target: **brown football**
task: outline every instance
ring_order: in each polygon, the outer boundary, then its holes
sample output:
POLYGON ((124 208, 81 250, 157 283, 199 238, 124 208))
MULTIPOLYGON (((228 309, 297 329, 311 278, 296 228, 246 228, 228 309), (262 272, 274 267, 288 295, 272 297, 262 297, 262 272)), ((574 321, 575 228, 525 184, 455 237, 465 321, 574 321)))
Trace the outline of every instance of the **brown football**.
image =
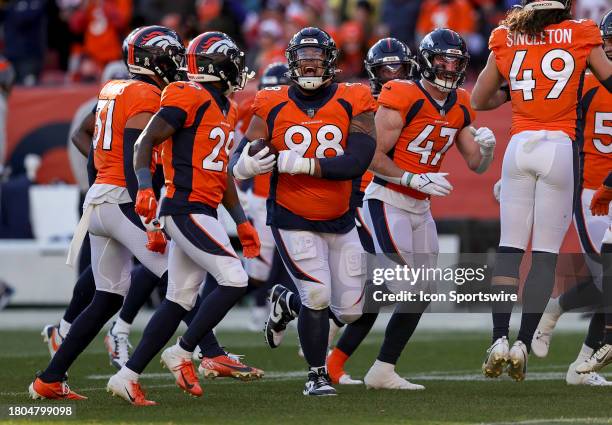
POLYGON ((265 147, 269 147, 270 150, 267 156, 271 155, 277 156, 278 152, 276 148, 271 144, 267 141, 262 138, 254 140, 250 144, 248 153, 250 157, 261 151, 265 147))

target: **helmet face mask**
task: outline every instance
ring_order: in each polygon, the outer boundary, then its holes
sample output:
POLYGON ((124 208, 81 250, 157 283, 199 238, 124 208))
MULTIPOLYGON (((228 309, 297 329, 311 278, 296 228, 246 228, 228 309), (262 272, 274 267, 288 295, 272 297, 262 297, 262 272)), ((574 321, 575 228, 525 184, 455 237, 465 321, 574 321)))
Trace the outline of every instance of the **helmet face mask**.
POLYGON ((293 36, 286 51, 286 56, 288 61, 289 73, 291 80, 304 90, 316 90, 334 78, 336 71, 335 67, 338 53, 335 43, 331 37, 325 32, 317 28, 310 27, 301 30, 293 36))
POLYGON ((460 86, 464 79, 468 61, 466 57, 460 56, 442 54, 438 54, 431 52, 423 55, 428 62, 431 74, 433 74, 434 78, 431 82, 435 85, 442 91, 448 92, 460 86))
POLYGON ((396 39, 392 38, 386 38, 380 40, 371 47, 364 62, 369 77, 371 90, 374 96, 378 95, 383 85, 387 82, 394 79, 409 79, 414 77, 416 65, 411 56, 409 48, 403 43, 396 39))
POLYGON ((469 56, 465 42, 456 32, 446 29, 437 29, 425 36, 419 47, 419 64, 422 77, 442 92, 449 92, 456 89, 462 85, 465 79, 467 66, 469 62, 469 56))

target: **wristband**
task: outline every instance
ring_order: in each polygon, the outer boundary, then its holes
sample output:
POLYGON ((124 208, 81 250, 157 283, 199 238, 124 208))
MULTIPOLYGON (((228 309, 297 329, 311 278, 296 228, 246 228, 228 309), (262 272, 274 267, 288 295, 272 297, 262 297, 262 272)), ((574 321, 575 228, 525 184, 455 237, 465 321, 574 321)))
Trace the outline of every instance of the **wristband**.
POLYGON ((244 211, 240 204, 239 203, 227 210, 229 214, 237 225, 241 224, 247 221, 244 211))
POLYGON ((150 170, 147 168, 141 168, 135 171, 135 172, 138 182, 138 189, 145 189, 152 188, 152 176, 150 170))

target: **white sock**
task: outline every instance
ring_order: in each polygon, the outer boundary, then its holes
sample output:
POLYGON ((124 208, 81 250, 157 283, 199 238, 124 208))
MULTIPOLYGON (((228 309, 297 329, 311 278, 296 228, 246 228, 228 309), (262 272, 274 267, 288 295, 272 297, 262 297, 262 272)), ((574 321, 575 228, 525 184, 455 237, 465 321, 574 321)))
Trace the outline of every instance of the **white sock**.
POLYGON ((62 318, 60 321, 59 326, 59 330, 58 330, 61 337, 64 338, 66 337, 70 329, 71 325, 71 323, 69 323, 62 318))
POLYGON ((179 356, 184 358, 191 359, 193 353, 188 351, 184 349, 178 343, 173 346, 173 351, 179 356))
POLYGON ((326 366, 322 366, 318 367, 310 367, 309 370, 318 373, 322 369, 324 369, 325 373, 327 373, 327 369, 326 366))
POLYGON ((560 305, 559 300, 560 296, 556 298, 551 298, 546 309, 546 312, 549 313, 553 314, 557 316, 561 316, 564 312, 560 305))
POLYGON ((139 379, 140 374, 137 373, 133 371, 124 365, 120 370, 119 369, 118 375, 125 379, 129 381, 138 381, 139 379))
POLYGON ((384 372, 391 373, 395 372, 394 371, 395 365, 390 363, 383 362, 377 359, 376 359, 372 367, 372 368, 379 369, 384 372))
POLYGON ((585 361, 589 359, 592 355, 594 351, 593 349, 583 344, 581 349, 577 357, 576 361, 585 361))
POLYGON ((131 325, 124 321, 120 318, 118 318, 113 327, 111 331, 113 333, 112 334, 116 335, 120 333, 126 334, 130 334, 131 325))

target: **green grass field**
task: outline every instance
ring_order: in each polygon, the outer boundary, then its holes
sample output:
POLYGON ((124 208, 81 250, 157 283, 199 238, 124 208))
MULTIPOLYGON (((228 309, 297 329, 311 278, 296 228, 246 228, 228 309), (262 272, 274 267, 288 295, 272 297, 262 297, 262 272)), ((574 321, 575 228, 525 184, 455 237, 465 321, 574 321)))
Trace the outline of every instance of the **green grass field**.
MULTIPOLYGON (((530 359, 528 380, 518 384, 506 378, 487 382, 480 376, 480 365, 488 340, 486 334, 418 332, 401 359, 398 369, 401 374, 426 386, 426 391, 412 392, 367 390, 362 386, 354 387, 338 386, 338 397, 313 399, 301 395, 305 366, 296 353, 295 334, 289 335, 285 345, 275 350, 269 350, 263 344, 261 335, 250 333, 220 333, 219 338, 232 352, 245 354, 248 362, 265 370, 267 376, 260 382, 241 382, 224 379, 203 382, 204 396, 198 399, 190 398, 175 387, 169 373, 163 371, 156 360, 141 380, 149 398, 159 402, 159 407, 135 408, 105 392, 106 381, 113 372, 108 363, 101 336, 92 345, 77 361, 71 370, 69 383, 73 389, 88 396, 89 400, 73 403, 77 415, 72 419, 53 419, 56 422, 79 423, 300 424, 430 424, 517 423, 538 424, 572 423, 612 423, 612 388, 568 387, 563 379, 567 365, 572 361, 581 342, 581 335, 568 333, 555 335, 551 352, 548 359, 530 359)), ((36 371, 45 368, 49 355, 36 332, 0 332, 1 391, 0 396, 0 423, 40 423, 51 419, 29 418, 7 418, 7 407, 36 403, 28 399, 27 388, 36 371)), ((347 370, 355 377, 362 377, 377 354, 382 335, 375 334, 370 336, 349 362, 347 370)), ((131 337, 136 343, 139 334, 131 337)))

